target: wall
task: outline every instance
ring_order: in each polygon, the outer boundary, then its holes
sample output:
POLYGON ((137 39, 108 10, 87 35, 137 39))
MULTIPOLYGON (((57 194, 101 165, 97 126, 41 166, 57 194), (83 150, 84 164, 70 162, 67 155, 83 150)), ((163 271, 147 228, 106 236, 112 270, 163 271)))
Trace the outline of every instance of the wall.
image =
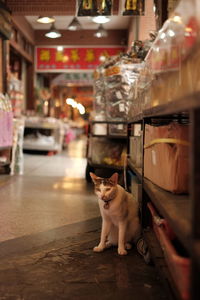
POLYGON ((149 32, 156 29, 155 15, 153 9, 153 0, 146 0, 145 3, 145 16, 140 16, 139 21, 139 32, 138 36, 139 40, 145 40, 149 38, 149 32))
POLYGON ((128 51, 129 51, 133 42, 133 41, 138 39, 143 41, 147 39, 149 39, 149 32, 152 30, 156 30, 156 22, 155 15, 153 9, 153 0, 146 0, 145 5, 145 15, 143 16, 133 16, 131 21, 130 23, 128 35, 128 51))
POLYGON ((130 23, 128 37, 128 51, 132 50, 131 49, 131 48, 133 41, 138 39, 138 23, 139 17, 133 17, 130 23))
POLYGON ((63 30, 59 30, 62 34, 62 38, 52 39, 47 38, 43 35, 48 31, 44 30, 37 30, 35 33, 35 44, 36 46, 47 45, 45 46, 52 45, 66 45, 64 46, 71 45, 98 45, 108 45, 106 46, 113 45, 126 45, 127 43, 127 30, 109 30, 108 32, 108 36, 104 38, 97 38, 93 36, 94 32, 94 30, 75 31, 76 32, 63 30))
POLYGON ((34 40, 34 31, 30 25, 25 18, 26 17, 20 16, 13 16, 12 19, 12 21, 15 27, 17 27, 23 34, 30 43, 34 45, 35 41, 34 40))

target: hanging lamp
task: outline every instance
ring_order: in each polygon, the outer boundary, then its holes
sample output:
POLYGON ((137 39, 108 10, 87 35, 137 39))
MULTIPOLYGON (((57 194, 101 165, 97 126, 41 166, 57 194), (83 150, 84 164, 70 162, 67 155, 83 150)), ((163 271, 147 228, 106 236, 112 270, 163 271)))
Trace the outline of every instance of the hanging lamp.
POLYGON ((58 38, 62 36, 60 32, 56 29, 54 24, 54 22, 51 26, 50 30, 45 34, 46 37, 51 38, 58 38))
POLYGON ((92 18, 92 21, 99 24, 104 24, 110 21, 110 20, 111 19, 106 16, 98 15, 100 16, 96 16, 92 18))
POLYGON ((55 22, 55 18, 54 17, 44 16, 39 16, 37 19, 37 21, 38 23, 47 24, 55 22))
POLYGON ((80 23, 76 17, 74 17, 72 21, 68 26, 67 29, 72 31, 81 30, 82 28, 81 24, 80 23))
POLYGON ((97 31, 94 33, 94 36, 98 38, 107 37, 108 35, 107 31, 105 29, 102 24, 100 24, 97 31))

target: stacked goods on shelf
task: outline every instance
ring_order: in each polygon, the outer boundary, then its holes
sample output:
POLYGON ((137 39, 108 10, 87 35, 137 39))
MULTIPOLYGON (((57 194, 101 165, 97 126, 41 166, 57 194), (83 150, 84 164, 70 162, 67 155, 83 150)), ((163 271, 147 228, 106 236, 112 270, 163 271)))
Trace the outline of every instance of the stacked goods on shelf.
POLYGON ((198 47, 199 41, 200 30, 199 4, 197 0, 195 1, 181 0, 173 13, 170 17, 164 24, 150 50, 146 58, 146 63, 152 73, 153 78, 150 90, 151 97, 150 101, 146 101, 145 106, 147 108, 165 103, 169 101, 177 100, 184 96, 200 90, 200 74, 199 70, 200 54, 200 48, 198 47))
POLYGON ((106 105, 104 89, 104 83, 103 74, 104 70, 102 66, 100 66, 95 70, 94 75, 94 98, 95 98, 94 102, 95 120, 103 121, 106 120, 106 105))
POLYGON ((105 70, 105 88, 106 104, 106 108, 107 120, 112 121, 112 120, 121 121, 126 121, 128 116, 129 106, 130 105, 129 101, 129 97, 131 85, 135 84, 138 78, 139 72, 142 67, 142 63, 140 63, 140 59, 129 56, 123 55, 116 63, 115 60, 113 65, 109 65, 105 70))
POLYGON ((127 136, 127 123, 130 109, 138 94, 142 94, 145 87, 146 81, 142 78, 146 76, 145 65, 143 61, 148 51, 151 44, 151 40, 144 44, 140 41, 135 41, 130 53, 124 54, 107 59, 94 73, 94 90, 95 94, 94 109, 94 120, 92 126, 92 134, 102 136, 109 138, 106 142, 102 140, 95 139, 91 139, 90 144, 90 157, 93 163, 100 164, 104 164, 123 167, 125 163, 124 161, 126 150, 125 152, 124 142, 111 140, 111 138, 122 138, 127 136), (95 153, 91 153, 92 145, 95 146, 95 153), (138 78, 140 78, 140 91, 138 88, 138 78), (120 147, 124 146, 119 149, 116 147, 120 147))
POLYGON ((14 117, 20 117, 22 113, 23 102, 24 98, 22 82, 19 80, 15 78, 11 78, 9 81, 8 86, 8 92, 11 100, 13 112, 14 117))
POLYGON ((189 171, 189 154, 188 145, 189 147, 188 136, 189 126, 185 124, 180 124, 173 122, 168 125, 161 126, 157 126, 145 125, 144 163, 144 176, 149 179, 154 183, 166 190, 175 193, 188 193, 189 171))
MULTIPOLYGON (((132 100, 129 111, 129 120, 140 119, 139 115, 146 114, 145 109, 160 105, 183 98, 188 95, 200 90, 200 74, 198 65, 200 61, 200 49, 199 45, 200 41, 200 16, 199 18, 200 6, 198 1, 181 0, 178 4, 175 10, 164 24, 157 36, 146 56, 143 66, 140 71, 136 83, 131 85, 130 96, 132 100)), ((177 193, 183 193, 188 192, 188 146, 179 145, 179 143, 172 144, 166 141, 165 143, 158 143, 149 147, 144 150, 145 155, 144 160, 144 175, 153 182, 165 189, 177 193), (182 160, 186 161, 185 168, 179 165, 182 160), (166 156, 169 157, 170 163, 165 166, 166 156), (174 172, 179 172, 176 176, 174 172)), ((145 125, 145 143, 150 142, 156 138, 160 139, 169 138, 167 135, 169 128, 163 126, 159 127, 145 125)), ((181 130, 186 140, 188 142, 188 125, 179 125, 180 129, 171 123, 170 128, 174 126, 174 135, 170 138, 176 138, 176 129, 178 135, 181 130)), ((130 137, 130 144, 132 156, 136 156, 136 151, 139 147, 137 137, 130 137)))
POLYGON ((126 145, 123 143, 119 143, 119 141, 113 140, 109 140, 109 141, 105 138, 101 138, 101 139, 93 137, 90 139, 88 157, 90 158, 93 164, 102 165, 108 165, 112 166, 123 167, 125 162, 126 152, 126 145))
POLYGON ((10 100, 7 94, 5 97, 3 94, 0 94, 0 148, 3 147, 11 147, 12 145, 13 124, 13 119, 12 108, 10 100))
POLYGON ((95 70, 94 75, 94 91, 95 95, 94 104, 94 120, 99 121, 127 121, 131 105, 135 103, 137 96, 143 93, 146 86, 146 80, 148 71, 143 61, 151 44, 150 40, 144 44, 140 41, 135 41, 131 51, 126 54, 122 54, 118 56, 107 59, 100 67, 95 70), (138 88, 138 81, 140 85, 138 88))

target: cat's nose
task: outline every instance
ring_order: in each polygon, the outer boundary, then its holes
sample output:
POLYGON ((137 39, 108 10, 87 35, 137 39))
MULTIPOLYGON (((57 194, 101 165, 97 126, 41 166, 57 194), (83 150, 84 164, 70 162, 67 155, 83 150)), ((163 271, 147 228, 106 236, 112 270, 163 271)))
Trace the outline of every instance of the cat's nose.
POLYGON ((102 200, 106 200, 106 196, 104 194, 102 197, 102 200))

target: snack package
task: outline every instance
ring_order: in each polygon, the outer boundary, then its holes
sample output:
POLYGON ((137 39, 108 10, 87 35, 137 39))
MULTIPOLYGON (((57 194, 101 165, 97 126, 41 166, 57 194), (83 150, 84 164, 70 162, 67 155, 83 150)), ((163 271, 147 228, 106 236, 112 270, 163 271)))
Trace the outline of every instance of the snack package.
POLYGON ((152 75, 150 70, 147 66, 145 62, 141 62, 143 63, 138 64, 138 71, 136 79, 132 84, 130 89, 129 98, 129 109, 128 116, 129 120, 136 115, 137 115, 142 112, 142 111, 146 105, 146 103, 149 103, 151 98, 150 89, 152 82, 152 75))
POLYGON ((106 106, 107 120, 125 121, 128 119, 128 115, 131 98, 130 97, 130 91, 133 84, 136 84, 137 79, 139 75, 139 71, 141 67, 141 63, 135 63, 129 58, 122 59, 113 66, 108 67, 105 72, 105 88, 106 106))
POLYGON ((94 102, 93 106, 94 110, 94 118, 95 120, 104 121, 106 118, 106 112, 105 114, 106 109, 105 90, 104 85, 104 81, 103 76, 104 76, 103 72, 104 72, 103 66, 101 66, 97 68, 94 73, 94 102))

